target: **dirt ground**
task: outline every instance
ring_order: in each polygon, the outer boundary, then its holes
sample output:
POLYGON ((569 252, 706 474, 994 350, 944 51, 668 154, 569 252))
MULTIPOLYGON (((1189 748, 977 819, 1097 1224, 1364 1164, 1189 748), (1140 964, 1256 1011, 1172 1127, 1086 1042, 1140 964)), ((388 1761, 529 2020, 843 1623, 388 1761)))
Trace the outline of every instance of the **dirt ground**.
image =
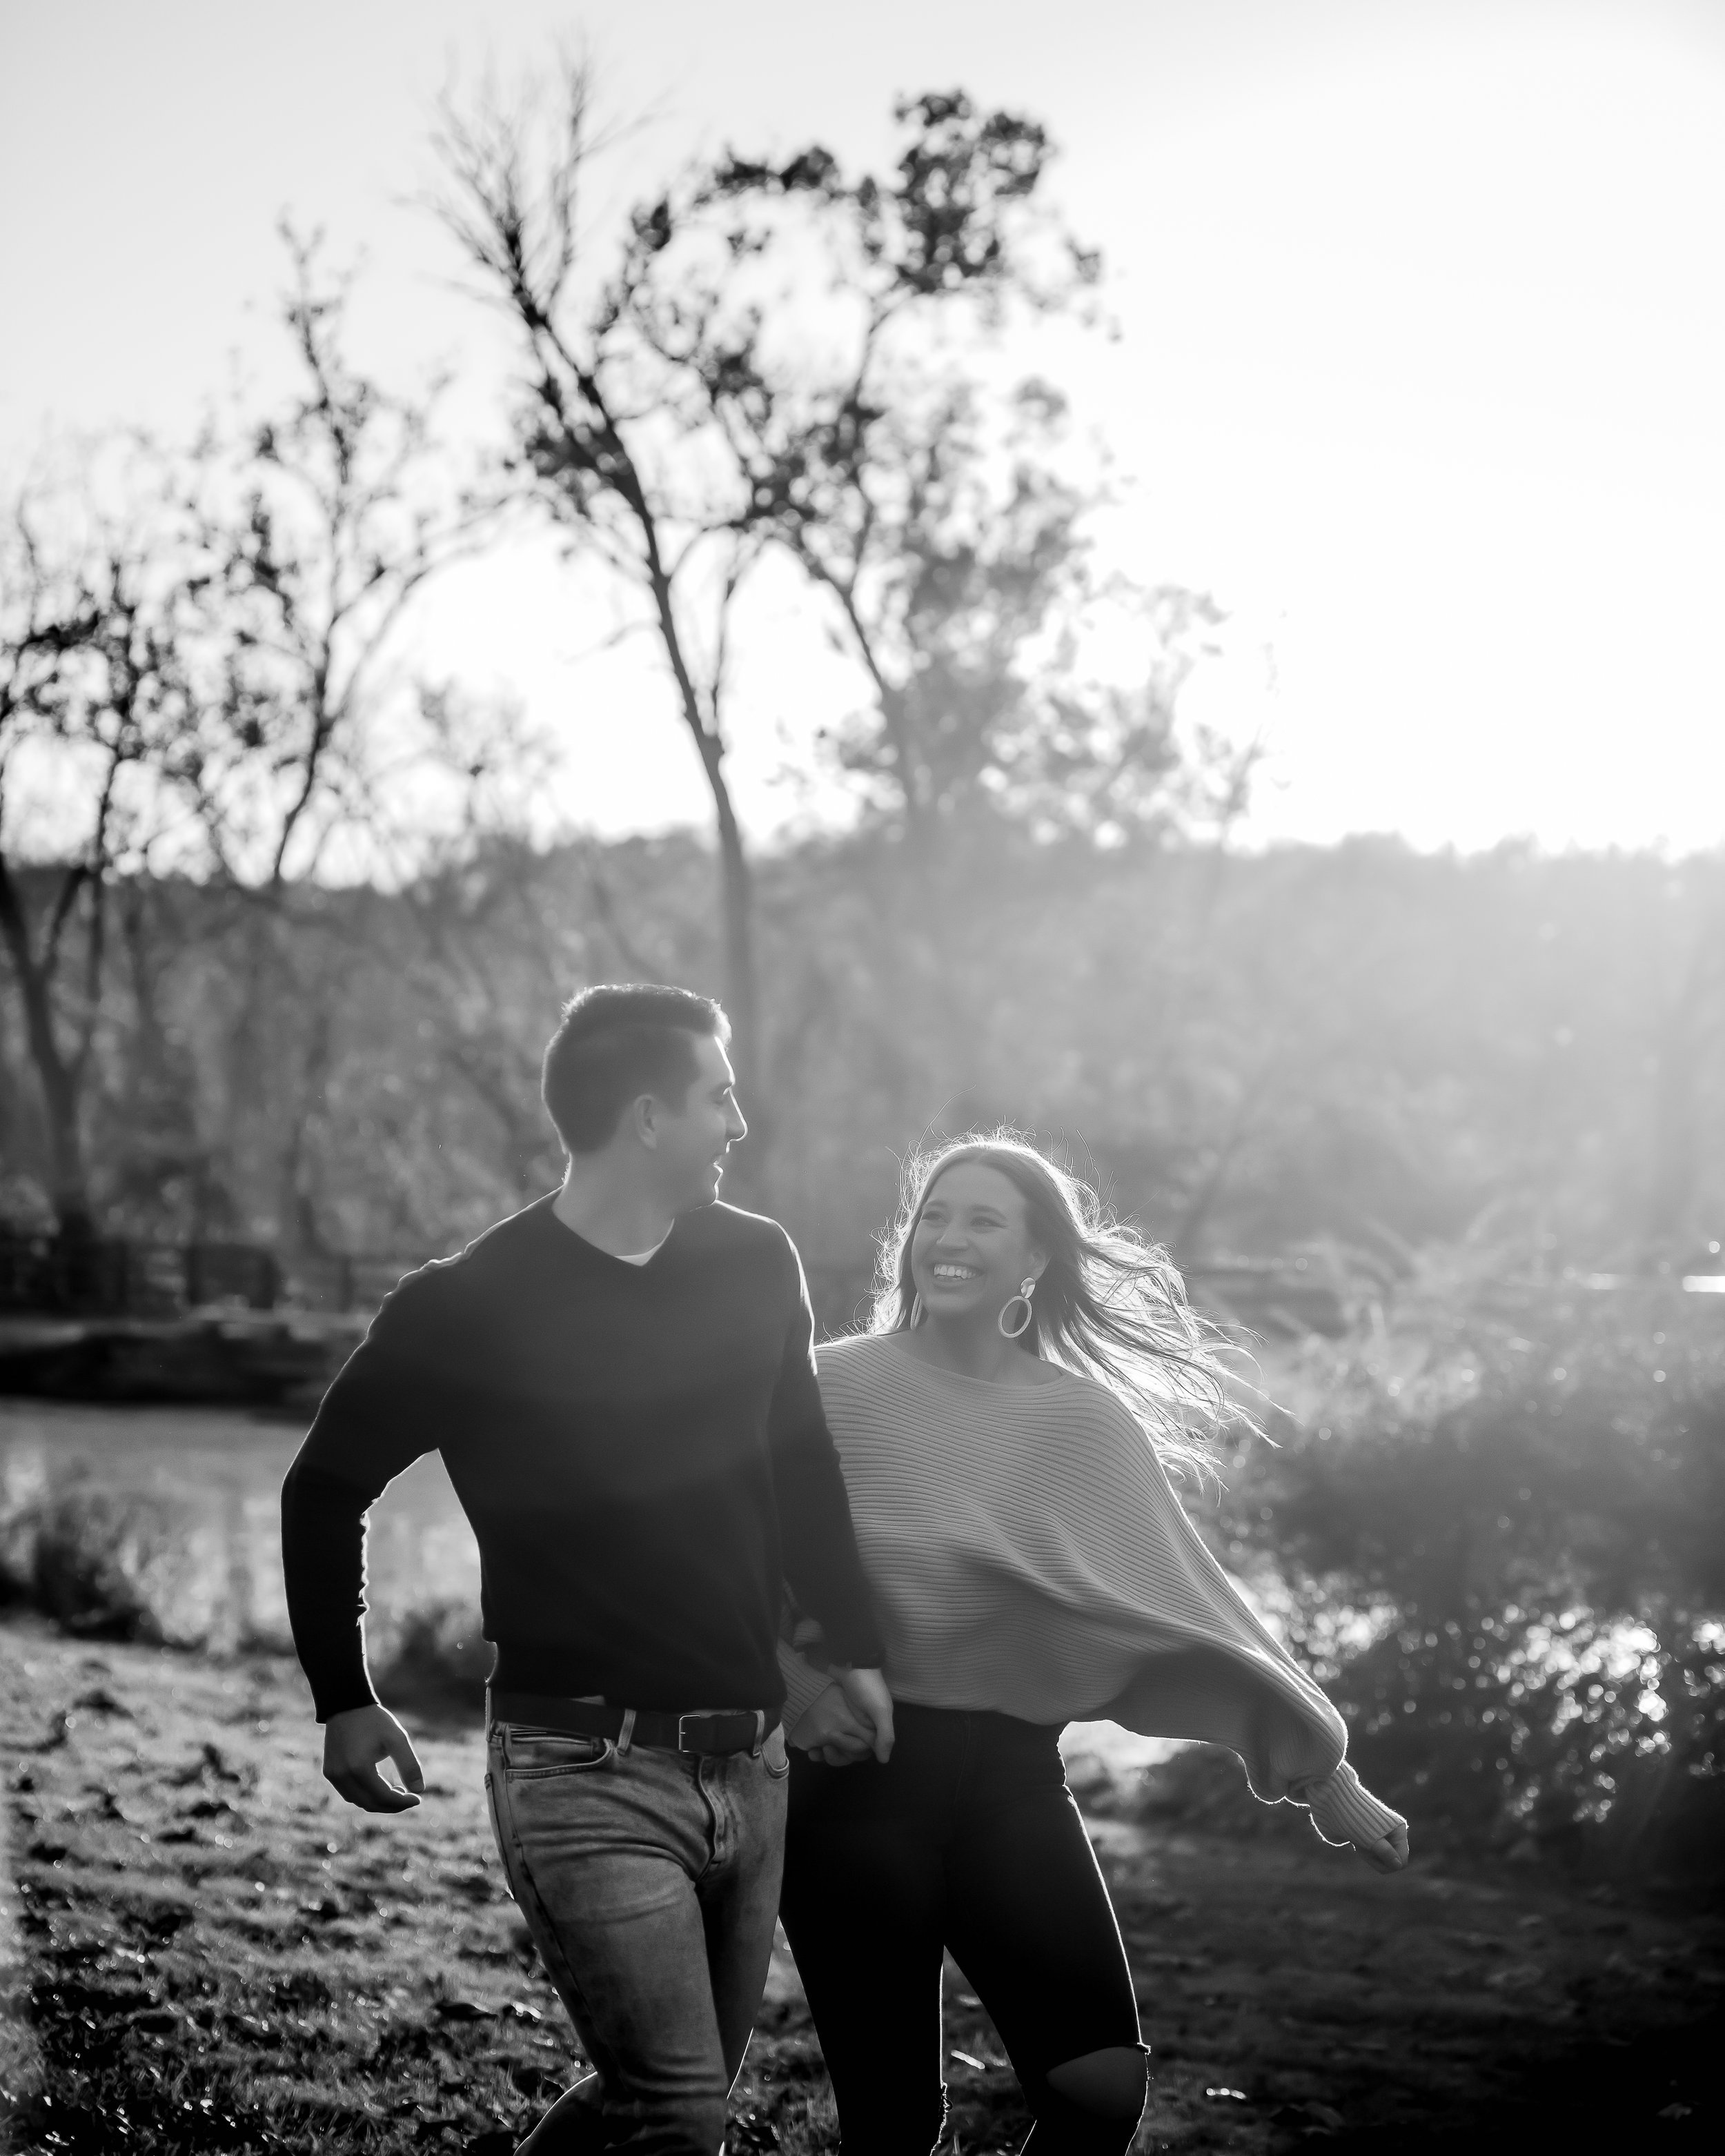
MULTIPOLYGON (((0 2145, 21 2156, 59 2152, 505 2152, 575 2066, 565 2024, 505 1893, 484 1816, 476 1731, 418 1731, 430 1789, 417 1813, 376 1820, 341 1806, 318 1777, 316 1734, 298 1672, 280 1660, 224 1666, 146 1647, 81 1645, 23 1620, 0 1626, 0 1736, 15 1897, 0 1910, 0 2145)), ((1099 1820, 1094 1829, 1137 1976, 1155 2079, 1138 2150, 1276 2152, 1320 2142, 1341 2151, 1532 2148, 1630 2151, 1719 2145, 1722 1925, 1676 1900, 1579 1891, 1532 1867, 1455 1867, 1425 1857, 1390 1881, 1298 1831, 1224 1840, 1099 1820)), ((793 1964, 780 1955, 734 2107, 732 2150, 835 2148, 830 2096, 793 1964)), ((953 1970, 949 1986, 950 2145, 963 2154, 1015 2148, 1026 2124, 993 2032, 953 1970)))

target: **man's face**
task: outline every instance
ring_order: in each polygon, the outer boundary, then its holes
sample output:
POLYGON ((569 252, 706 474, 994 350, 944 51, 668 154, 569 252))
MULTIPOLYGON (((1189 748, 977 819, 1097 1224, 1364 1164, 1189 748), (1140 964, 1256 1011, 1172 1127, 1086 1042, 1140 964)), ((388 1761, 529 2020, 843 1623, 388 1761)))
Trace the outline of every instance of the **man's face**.
POLYGON ((734 1072, 724 1047, 710 1035, 691 1036, 697 1070, 680 1111, 655 1098, 654 1104, 655 1148, 665 1194, 674 1210, 680 1213, 715 1201, 729 1147, 746 1136, 747 1127, 736 1100, 734 1072))

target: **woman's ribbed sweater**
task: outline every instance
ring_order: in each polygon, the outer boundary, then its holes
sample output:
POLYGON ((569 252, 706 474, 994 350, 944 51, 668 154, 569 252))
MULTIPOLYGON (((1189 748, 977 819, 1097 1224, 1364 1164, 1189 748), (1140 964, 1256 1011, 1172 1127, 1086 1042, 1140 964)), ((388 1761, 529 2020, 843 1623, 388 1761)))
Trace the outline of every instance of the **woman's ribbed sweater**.
MULTIPOLYGON (((1194 1529, 1150 1441, 1122 1401, 1103 1385, 1066 1373, 1033 1387, 977 1381, 922 1363, 891 1335, 842 1339, 818 1351, 822 1402, 840 1458, 860 1553, 886 1643, 885 1671, 896 1697, 930 1707, 998 1712, 1040 1723, 1106 1718, 1147 1736, 1209 1740, 1239 1753, 1258 1796, 1305 1803, 1327 1840, 1373 1842, 1398 1818, 1365 1792, 1345 1760, 1346 1728, 1336 1709, 1265 1626, 1194 1529)), ((829 1680, 797 1653, 783 1649, 788 1729, 829 1680)))

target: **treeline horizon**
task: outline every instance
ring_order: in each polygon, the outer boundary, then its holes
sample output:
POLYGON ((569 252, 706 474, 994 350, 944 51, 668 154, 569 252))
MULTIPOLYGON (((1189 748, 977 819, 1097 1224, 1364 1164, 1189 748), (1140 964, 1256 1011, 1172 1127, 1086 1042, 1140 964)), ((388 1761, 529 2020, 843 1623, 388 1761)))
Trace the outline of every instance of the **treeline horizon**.
MULTIPOLYGON (((902 1157, 924 1140, 1007 1122, 1053 1144, 1183 1263, 1314 1252, 1338 1272, 1394 1280, 1425 1245, 1482 1236, 1512 1247, 1523 1269, 1699 1270, 1725 1221, 1725 853, 1673 862, 1652 855, 1425 854, 1381 836, 1248 852, 1167 839, 1104 849, 978 816, 952 824, 937 865, 911 874, 902 838, 880 827, 790 843, 754 864, 763 995, 750 1122, 725 1194, 783 1217, 812 1262, 866 1273, 870 1241, 891 1213, 902 1157)), ((537 1097, 537 1062, 562 1001, 596 980, 664 979, 723 995, 726 963, 710 848, 694 833, 535 846, 501 836, 398 888, 300 885, 285 908, 217 885, 141 875, 115 885, 105 995, 90 1034, 79 1107, 90 1226, 109 1235, 259 1241, 291 1254, 446 1251, 557 1182, 562 1163, 537 1097)), ((54 1229, 52 1142, 13 979, 0 982, 0 1218, 16 1228, 54 1229)), ((51 895, 57 870, 14 869, 27 898, 51 895)))

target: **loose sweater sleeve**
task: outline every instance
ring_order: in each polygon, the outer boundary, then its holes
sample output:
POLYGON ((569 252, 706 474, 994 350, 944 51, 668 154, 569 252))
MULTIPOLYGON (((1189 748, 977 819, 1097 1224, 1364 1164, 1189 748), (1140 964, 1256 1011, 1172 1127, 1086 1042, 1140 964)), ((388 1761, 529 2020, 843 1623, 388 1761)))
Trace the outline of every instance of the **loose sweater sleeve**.
POLYGON ((786 1732, 793 1734, 805 1712, 834 1681, 827 1671, 815 1667, 794 1645, 781 1640, 778 1649, 778 1661, 787 1693, 782 1717, 786 1732))
POLYGON ((1276 1640, 1198 1535, 1139 1423, 1109 1388, 1070 1373, 1031 1386, 1000 1386, 931 1368, 888 1336, 862 1336, 821 1352, 821 1388, 841 1459, 886 1650, 886 1674, 896 1697, 939 1708, 1005 1712, 1037 1723, 1108 1719, 1147 1736, 1209 1741, 1237 1752, 1259 1796, 1308 1803, 1321 1833, 1371 1846, 1397 1822, 1362 1790, 1345 1762, 1347 1727, 1332 1702, 1276 1640))
POLYGON ((823 1409, 813 1353, 813 1316, 799 1260, 790 1252, 797 1277, 797 1300, 788 1326, 768 1424, 786 1576, 798 1607, 819 1622, 831 1660, 850 1666, 879 1667, 884 1654, 857 1546, 843 1474, 823 1409))
POLYGON ((438 1443, 454 1407, 449 1388, 440 1379, 432 1348, 438 1327, 436 1286, 422 1275, 408 1280, 385 1301, 366 1336, 331 1384, 285 1481, 282 1501, 283 1557, 289 1616, 297 1652, 312 1689, 317 1719, 376 1702, 364 1646, 366 1514, 391 1479, 438 1443))
POLYGON ((1101 1476, 1119 1501, 1098 1508, 1098 1522, 1118 1521, 1092 1543, 1099 1572, 1142 1606, 1153 1594, 1168 1604, 1171 1580, 1189 1579, 1209 1607, 1209 1630, 1231 1650, 1219 1674, 1214 1648, 1147 1660, 1127 1686, 1103 1712, 1129 1727, 1185 1722, 1184 1732, 1229 1744, 1243 1756, 1254 1790, 1263 1799, 1307 1804, 1318 1832, 1332 1842, 1373 1842, 1405 1821, 1365 1790, 1345 1758, 1346 1727, 1333 1706, 1275 1635, 1199 1534, 1154 1451, 1122 1409, 1102 1431, 1101 1476))

